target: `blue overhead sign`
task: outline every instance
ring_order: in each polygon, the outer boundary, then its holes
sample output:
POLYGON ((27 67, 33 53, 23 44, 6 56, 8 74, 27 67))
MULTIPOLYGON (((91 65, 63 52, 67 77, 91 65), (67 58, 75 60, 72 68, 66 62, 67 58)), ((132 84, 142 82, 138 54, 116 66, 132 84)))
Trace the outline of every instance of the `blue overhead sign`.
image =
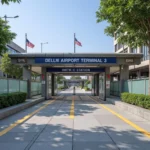
POLYGON ((66 73, 71 72, 104 72, 105 70, 105 68, 47 68, 47 72, 68 72, 66 73))
POLYGON ((35 58, 35 63, 40 64, 105 64, 112 63, 110 64, 114 63, 112 64, 116 63, 116 57, 62 57, 64 58, 56 57, 49 57, 43 58, 45 57, 41 57, 39 58, 35 58))

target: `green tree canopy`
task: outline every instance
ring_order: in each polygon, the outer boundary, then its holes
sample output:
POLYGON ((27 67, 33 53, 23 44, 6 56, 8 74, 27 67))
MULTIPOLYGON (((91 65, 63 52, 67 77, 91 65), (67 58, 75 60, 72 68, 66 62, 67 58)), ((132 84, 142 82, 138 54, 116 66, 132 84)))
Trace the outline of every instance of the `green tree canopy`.
MULTIPOLYGON (((149 58, 150 56, 150 0, 100 0, 100 5, 98 10, 96 13, 97 18, 97 22, 107 21, 109 25, 105 28, 105 33, 110 36, 114 36, 114 33, 118 35, 118 43, 126 44, 132 48, 136 48, 139 46, 145 45, 148 46, 149 50, 149 58)), ((149 85, 150 83, 150 63, 149 65, 149 85)), ((149 87, 149 95, 150 93, 150 85, 149 87)))
POLYGON ((97 12, 96 11, 97 18, 97 22, 107 21, 110 24, 105 28, 105 32, 107 35, 114 36, 114 32, 115 33, 119 35, 118 42, 129 45, 130 47, 134 47, 141 46, 145 44, 150 47, 150 0, 142 1, 144 0, 101 0, 99 8, 97 12))
POLYGON ((11 2, 17 3, 15 2, 20 3, 22 1, 20 0, 1 0, 2 5, 3 4, 7 4, 7 5, 11 2))
POLYGON ((8 26, 6 22, 4 20, 0 19, 0 55, 1 55, 7 51, 6 44, 13 40, 15 38, 16 34, 11 32, 10 30, 10 26, 8 26))
POLYGON ((8 53, 4 53, 6 54, 3 54, 3 56, 1 60, 0 69, 5 73, 10 76, 14 76, 18 79, 20 79, 22 76, 22 72, 23 72, 21 67, 17 65, 13 65, 11 62, 11 60, 8 55, 8 53))
POLYGON ((57 82, 58 84, 62 84, 64 79, 66 78, 63 76, 57 76, 57 82))
POLYGON ((79 76, 71 76, 70 80, 71 79, 81 79, 81 77, 79 76))

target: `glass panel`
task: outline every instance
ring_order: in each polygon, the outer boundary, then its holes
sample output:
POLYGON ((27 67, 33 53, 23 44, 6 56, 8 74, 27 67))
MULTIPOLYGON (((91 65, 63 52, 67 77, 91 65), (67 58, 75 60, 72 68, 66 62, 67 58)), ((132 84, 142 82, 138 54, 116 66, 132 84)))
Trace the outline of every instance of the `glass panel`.
POLYGON ((0 79, 0 94, 5 93, 7 93, 7 80, 5 79, 0 79))
POLYGON ((31 95, 33 96, 41 94, 41 82, 31 82, 31 95))
POLYGON ((149 81, 150 80, 146 79, 145 84, 146 84, 145 88, 146 92, 145 91, 146 95, 149 95, 148 91, 149 85, 149 81))
POLYGON ((54 95, 57 95, 57 76, 55 74, 54 79, 54 95))
POLYGON ((8 79, 9 81, 9 93, 15 92, 19 92, 19 80, 8 79))
POLYGON ((52 89, 51 88, 52 84, 51 86, 51 74, 47 74, 47 98, 50 98, 52 89))
POLYGON ((27 81, 20 81, 20 92, 27 92, 27 81))
POLYGON ((132 93, 139 94, 145 94, 145 80, 133 80, 132 83, 132 93))

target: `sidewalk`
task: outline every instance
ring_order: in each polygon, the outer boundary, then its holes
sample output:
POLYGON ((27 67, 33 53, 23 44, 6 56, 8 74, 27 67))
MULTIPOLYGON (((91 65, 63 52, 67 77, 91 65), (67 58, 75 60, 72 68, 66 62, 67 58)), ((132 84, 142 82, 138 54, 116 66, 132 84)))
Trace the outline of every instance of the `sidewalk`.
POLYGON ((39 103, 43 101, 44 101, 44 97, 41 97, 41 95, 36 96, 32 97, 32 99, 28 99, 23 103, 12 106, 2 109, 0 109, 0 120, 12 115, 23 110, 39 103))

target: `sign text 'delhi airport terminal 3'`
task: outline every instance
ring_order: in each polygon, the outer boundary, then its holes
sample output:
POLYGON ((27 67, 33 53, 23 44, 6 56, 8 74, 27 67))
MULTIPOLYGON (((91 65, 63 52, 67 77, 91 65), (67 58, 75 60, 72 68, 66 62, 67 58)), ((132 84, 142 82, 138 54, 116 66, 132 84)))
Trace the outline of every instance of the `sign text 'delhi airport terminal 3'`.
POLYGON ((39 63, 44 64, 42 63, 46 64, 50 63, 51 65, 51 63, 56 64, 83 64, 81 63, 88 64, 101 64, 114 63, 112 64, 116 63, 116 57, 91 57, 93 58, 89 57, 91 58, 87 57, 73 57, 75 58, 69 57, 60 58, 58 57, 48 57, 44 58, 42 57, 40 58, 35 58, 35 63, 39 63))

